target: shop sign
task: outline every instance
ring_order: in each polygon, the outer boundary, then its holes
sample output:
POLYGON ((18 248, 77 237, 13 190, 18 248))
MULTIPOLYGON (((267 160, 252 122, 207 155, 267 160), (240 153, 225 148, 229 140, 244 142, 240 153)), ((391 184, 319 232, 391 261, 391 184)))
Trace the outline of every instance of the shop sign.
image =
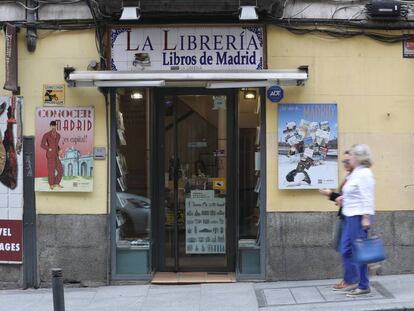
POLYGON ((0 262, 5 263, 22 263, 22 220, 0 220, 0 262))
POLYGON ((263 27, 255 25, 250 26, 202 27, 151 27, 131 28, 127 27, 111 29, 111 60, 112 70, 117 71, 174 70, 238 70, 243 69, 258 70, 263 69, 263 27))
POLYGON ((94 107, 39 107, 36 109, 35 124, 35 191, 72 192, 89 192, 93 191, 93 182, 94 160, 93 150, 94 144, 94 107))
POLYGON ((283 99, 284 95, 284 91, 281 87, 276 85, 277 86, 272 86, 267 89, 267 96, 270 101, 275 102, 279 102, 283 99))
POLYGON ((18 47, 17 42, 17 30, 15 26, 10 24, 6 24, 5 29, 5 83, 3 89, 15 92, 19 91, 18 82, 18 72, 17 51, 18 47))
POLYGON ((330 188, 337 188, 338 182, 338 141, 337 118, 337 104, 279 104, 278 109, 278 152, 279 174, 279 189, 307 189, 330 188))
POLYGON ((62 106, 64 105, 65 95, 65 85, 63 84, 45 84, 43 87, 43 105, 46 106, 62 106))
POLYGON ((13 96, 9 97, 0 97, 0 211, 0 262, 5 263, 22 263, 22 227, 23 205, 23 187, 22 180, 17 177, 23 169, 22 134, 21 136, 22 122, 21 114, 23 107, 23 98, 19 96, 13 96))

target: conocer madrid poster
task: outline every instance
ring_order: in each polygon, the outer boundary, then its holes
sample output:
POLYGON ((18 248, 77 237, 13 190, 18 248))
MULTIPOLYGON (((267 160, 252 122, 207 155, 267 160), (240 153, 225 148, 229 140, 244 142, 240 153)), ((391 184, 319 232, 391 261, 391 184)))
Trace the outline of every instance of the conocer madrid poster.
POLYGON ((94 108, 90 107, 40 107, 36 108, 35 151, 35 191, 60 192, 91 192, 93 189, 93 172, 94 164, 93 157, 94 135, 94 108))

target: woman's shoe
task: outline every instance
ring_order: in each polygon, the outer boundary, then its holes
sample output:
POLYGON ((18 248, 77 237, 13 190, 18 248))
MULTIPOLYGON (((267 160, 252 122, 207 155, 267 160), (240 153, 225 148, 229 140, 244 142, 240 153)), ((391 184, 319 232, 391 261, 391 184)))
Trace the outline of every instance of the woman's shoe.
POLYGON ((357 284, 349 284, 344 281, 341 281, 341 282, 333 286, 333 291, 349 291, 353 290, 357 288, 357 284))
POLYGON ((368 294, 371 292, 370 288, 364 289, 357 288, 353 290, 346 295, 348 297, 353 297, 361 295, 368 294))

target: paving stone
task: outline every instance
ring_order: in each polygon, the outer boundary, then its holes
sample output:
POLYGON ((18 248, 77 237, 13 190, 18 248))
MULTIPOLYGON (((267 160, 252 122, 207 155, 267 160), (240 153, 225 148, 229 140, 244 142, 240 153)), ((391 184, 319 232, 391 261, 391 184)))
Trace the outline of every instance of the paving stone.
POLYGON ((316 287, 300 287, 298 288, 293 288, 292 287, 291 292, 297 304, 298 303, 309 303, 324 302, 325 300, 316 287))
POLYGON ((269 305, 277 305, 290 304, 294 304, 296 303, 294 298, 290 290, 288 289, 264 289, 263 292, 268 306, 269 305))

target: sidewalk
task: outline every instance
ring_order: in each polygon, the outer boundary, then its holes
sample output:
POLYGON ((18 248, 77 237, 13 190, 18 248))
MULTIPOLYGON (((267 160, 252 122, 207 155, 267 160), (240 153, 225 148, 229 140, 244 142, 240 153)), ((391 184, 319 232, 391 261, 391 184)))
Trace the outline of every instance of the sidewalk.
MULTIPOLYGON (((189 311, 193 310, 202 311, 212 310, 227 311, 249 311, 258 310, 262 311, 279 310, 406 310, 414 310, 414 275, 395 275, 371 277, 372 293, 356 298, 347 298, 344 293, 333 292, 330 287, 339 280, 321 280, 286 282, 245 283, 178 285, 142 285, 112 286, 93 288, 65 288, 65 303, 66 311, 90 311, 94 310, 107 311, 119 310, 126 311, 164 311, 189 311)), ((27 290, 0 290, 0 311, 53 311, 53 301, 51 289, 27 290)))

